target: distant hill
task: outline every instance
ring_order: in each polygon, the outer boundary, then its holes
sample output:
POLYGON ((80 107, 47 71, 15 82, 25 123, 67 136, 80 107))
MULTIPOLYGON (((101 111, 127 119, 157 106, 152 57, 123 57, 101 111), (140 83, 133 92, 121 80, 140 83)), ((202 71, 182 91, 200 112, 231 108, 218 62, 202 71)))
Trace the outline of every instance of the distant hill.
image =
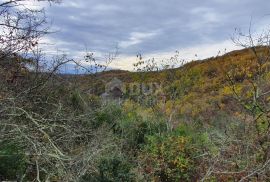
MULTIPOLYGON (((244 94, 245 88, 249 85, 248 80, 256 76, 257 68, 258 67, 255 56, 250 49, 242 49, 244 50, 233 51, 221 56, 209 58, 204 60, 192 61, 178 68, 153 72, 131 72, 119 70, 113 70, 93 75, 88 75, 82 76, 80 80, 76 84, 83 90, 95 95, 101 95, 104 91, 106 83, 110 82, 113 78, 117 78, 126 83, 132 83, 136 82, 145 83, 156 82, 162 85, 162 89, 165 94, 169 96, 166 99, 167 108, 171 107, 170 104, 174 103, 177 108, 177 113, 181 115, 187 115, 193 118, 197 116, 203 116, 205 120, 209 120, 212 115, 218 110, 222 110, 227 113, 235 114, 238 106, 233 103, 234 95, 231 90, 228 75, 230 74, 240 94, 244 94), (174 94, 170 92, 176 92, 174 94), (171 95, 177 95, 174 97, 171 95)), ((269 50, 265 47, 257 47, 253 49, 256 49, 258 56, 267 55, 269 50)), ((265 82, 265 87, 270 86, 270 83, 265 82)), ((264 71, 268 71, 267 67, 264 71)))

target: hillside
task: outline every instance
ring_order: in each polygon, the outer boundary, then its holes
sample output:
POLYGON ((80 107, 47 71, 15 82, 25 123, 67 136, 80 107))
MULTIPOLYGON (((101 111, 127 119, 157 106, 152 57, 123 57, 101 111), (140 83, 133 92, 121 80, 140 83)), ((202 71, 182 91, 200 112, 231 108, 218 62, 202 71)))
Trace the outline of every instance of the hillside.
MULTIPOLYGON (((238 114, 237 107, 233 102, 235 96, 231 88, 231 81, 233 81, 239 94, 244 94, 245 90, 256 75, 258 65, 256 59, 257 59, 251 49, 245 49, 237 51, 229 52, 224 55, 203 60, 193 61, 184 65, 179 68, 150 72, 131 72, 118 70, 105 72, 92 76, 93 75, 81 77, 77 84, 84 90, 95 95, 100 95, 105 92, 106 83, 110 82, 113 78, 117 78, 126 84, 143 83, 159 83, 162 87, 162 91, 167 95, 166 102, 166 107, 170 108, 173 101, 177 114, 193 117, 203 116, 208 122, 216 111, 223 111, 229 114, 238 114), (230 76, 234 80, 229 80, 228 76, 230 76), (91 87, 95 88, 91 93, 91 87)), ((268 55, 269 51, 267 47, 257 47, 258 56, 268 55)), ((264 84, 265 88, 270 87, 269 83, 267 80, 264 84)), ((268 71, 268 63, 264 66, 264 70, 268 71)), ((125 98, 129 98, 132 96, 127 94, 126 93, 125 98)), ((264 79, 268 80, 268 77, 264 79)))
POLYGON ((266 181, 270 179, 269 173, 270 155, 269 135, 270 129, 269 114, 270 100, 269 47, 255 47, 229 53, 222 56, 191 62, 178 68, 146 72, 132 72, 117 70, 100 73, 93 75, 65 75, 54 73, 34 72, 25 67, 25 61, 16 57, 9 58, 8 64, 1 65, 0 70, 1 81, 0 86, 0 119, 1 123, 0 148, 0 180, 6 180, 45 181, 106 181, 153 181, 157 182, 192 181, 237 181, 241 180, 266 181), (118 95, 112 99, 104 99, 104 92, 118 95))
POLYGON ((115 1, 95 0, 89 1, 35 0, 1 0, 0 6, 0 181, 37 182, 232 182, 270 182, 270 32, 267 28, 268 19, 269 9, 266 2, 239 1, 235 2, 215 0, 201 1, 131 1, 119 0, 115 1), (140 53, 151 55, 164 55, 169 50, 183 47, 183 55, 204 55, 222 47, 232 47, 233 45, 245 48, 207 59, 187 62, 181 58, 181 52, 175 51, 173 56, 162 60, 158 58, 145 59, 140 53), (134 72, 119 70, 103 71, 127 63, 130 53, 137 53, 134 72), (119 53, 128 57, 119 64, 114 64, 119 53), (232 43, 225 40, 229 33, 232 33, 232 43), (112 51, 115 43, 119 44, 112 51), (250 19, 251 11, 254 16, 250 19))

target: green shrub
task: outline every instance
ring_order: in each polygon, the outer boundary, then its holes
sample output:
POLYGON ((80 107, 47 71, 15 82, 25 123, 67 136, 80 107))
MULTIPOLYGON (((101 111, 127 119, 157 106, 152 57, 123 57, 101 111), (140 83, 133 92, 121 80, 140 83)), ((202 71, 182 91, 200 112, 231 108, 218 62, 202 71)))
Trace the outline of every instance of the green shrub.
POLYGON ((163 118, 162 117, 158 117, 158 115, 154 115, 154 116, 149 113, 143 113, 141 112, 142 108, 136 108, 136 107, 131 110, 127 110, 123 112, 121 119, 117 121, 117 133, 125 142, 125 147, 134 150, 134 149, 138 149, 145 144, 147 136, 153 135, 165 132, 167 129, 166 124, 163 118))
POLYGON ((4 142, 0 143, 0 179, 2 178, 6 180, 15 180, 21 177, 24 173, 26 169, 26 157, 22 151, 16 144, 10 143, 2 143, 4 142))
POLYGON ((144 172, 145 176, 148 180, 165 181, 190 181, 195 177, 196 173, 196 165, 197 161, 196 157, 202 154, 202 148, 207 146, 208 140, 209 140, 207 134, 199 132, 186 125, 182 125, 171 133, 160 135, 155 135, 147 137, 147 142, 140 157, 140 161, 143 167, 144 172))
POLYGON ((82 179, 81 181, 84 182, 89 182, 87 181, 96 182, 126 182, 135 181, 134 179, 134 175, 131 171, 132 167, 130 163, 124 158, 119 156, 114 156, 110 157, 105 157, 100 160, 98 165, 98 169, 97 173, 85 175, 82 179))
POLYGON ((118 105, 113 104, 109 104, 109 105, 99 108, 100 109, 96 111, 95 116, 94 127, 100 127, 102 125, 106 124, 114 128, 115 128, 116 123, 122 116, 122 110, 120 106, 118 105))
POLYGON ((77 91, 75 91, 71 93, 70 97, 70 101, 71 105, 75 111, 83 111, 84 107, 84 102, 79 92, 77 91))

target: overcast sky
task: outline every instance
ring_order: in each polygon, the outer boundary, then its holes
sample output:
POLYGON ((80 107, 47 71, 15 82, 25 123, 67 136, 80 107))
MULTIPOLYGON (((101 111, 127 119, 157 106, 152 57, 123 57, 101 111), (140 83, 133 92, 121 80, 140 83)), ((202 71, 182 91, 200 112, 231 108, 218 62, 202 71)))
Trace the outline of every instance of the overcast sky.
POLYGON ((47 52, 53 54, 58 49, 65 52, 71 57, 79 57, 86 49, 90 51, 95 52, 98 57, 102 57, 106 53, 114 51, 116 46, 118 46, 120 54, 117 62, 111 67, 126 69, 130 69, 138 53, 145 55, 145 57, 162 57, 171 56, 175 50, 179 50, 184 59, 195 59, 195 54, 201 59, 211 56, 215 56, 219 50, 223 51, 225 49, 230 50, 238 48, 231 43, 230 38, 234 32, 235 27, 243 30, 247 30, 252 16, 253 31, 268 27, 270 8, 270 0, 75 0, 63 0, 62 4, 47 7, 47 14, 53 24, 53 30, 57 30, 57 32, 46 37, 45 41, 51 43, 46 48, 47 52))

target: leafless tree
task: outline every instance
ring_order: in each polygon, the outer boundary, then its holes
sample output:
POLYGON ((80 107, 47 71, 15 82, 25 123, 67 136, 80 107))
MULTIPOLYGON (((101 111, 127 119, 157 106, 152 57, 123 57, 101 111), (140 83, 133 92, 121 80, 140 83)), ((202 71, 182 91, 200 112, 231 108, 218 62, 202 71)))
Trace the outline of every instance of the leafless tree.
POLYGON ((71 108, 68 101, 63 100, 53 93, 60 87, 64 87, 63 95, 72 95, 72 89, 67 82, 58 74, 61 67, 68 63, 74 64, 86 69, 91 73, 95 73, 99 71, 104 71, 116 56, 116 53, 108 56, 104 64, 99 64, 92 53, 86 54, 85 58, 80 61, 70 59, 64 55, 57 57, 46 65, 41 64, 42 55, 37 46, 41 37, 49 33, 49 27, 44 8, 37 9, 29 7, 26 3, 31 2, 43 2, 54 3, 60 1, 54 0, 8 0, 0 3, 0 74, 0 143, 6 141, 15 143, 23 148, 29 164, 24 175, 19 176, 18 181, 23 181, 27 178, 32 178, 36 181, 52 181, 56 178, 61 181, 77 181, 89 171, 96 171, 95 164, 101 154, 110 151, 117 151, 118 145, 114 140, 108 128, 104 127, 98 130, 90 127, 84 127, 94 119, 93 112, 86 98, 79 93, 75 99, 82 105, 80 109, 85 111, 76 111, 71 108), (23 66, 27 70, 22 79, 17 78, 23 73, 23 66), (23 57, 23 54, 32 53, 32 58, 23 57), (91 70, 83 64, 85 62, 90 62, 91 70))
POLYGON ((1 54, 1 58, 5 57, 5 56, 14 54, 27 52, 32 50, 37 45, 40 38, 49 32, 49 27, 44 8, 33 8, 27 4, 37 2, 46 1, 50 3, 60 2, 56 0, 36 0, 38 1, 32 0, 10 0, 4 1, 0 4, 0 30, 1 28, 0 41, 1 46, 0 48, 1 54))

